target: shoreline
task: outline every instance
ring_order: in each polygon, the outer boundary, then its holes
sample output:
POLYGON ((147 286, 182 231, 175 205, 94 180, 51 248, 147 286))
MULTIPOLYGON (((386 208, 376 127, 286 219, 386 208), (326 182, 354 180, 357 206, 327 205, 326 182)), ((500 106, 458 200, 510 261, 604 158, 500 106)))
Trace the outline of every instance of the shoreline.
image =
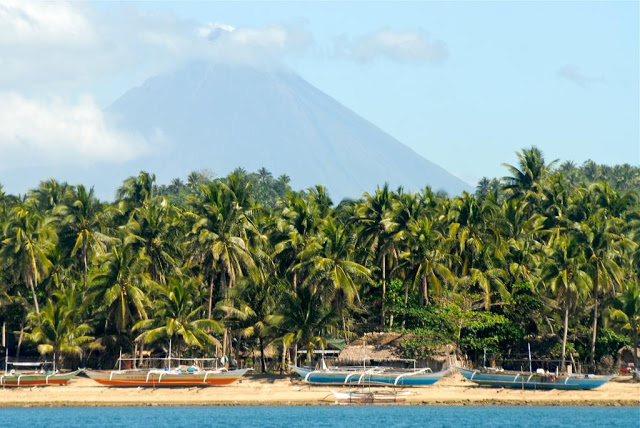
MULTIPOLYGON (((202 406, 292 406, 337 405, 330 391, 354 389, 337 386, 314 386, 306 384, 296 377, 282 376, 248 375, 232 385, 216 387, 162 388, 122 388, 101 386, 90 379, 83 377, 74 379, 64 386, 58 386, 0 389, 0 408, 33 407, 153 407, 202 406)), ((406 388, 410 393, 405 402, 376 404, 386 406, 426 405, 437 406, 625 406, 640 407, 640 384, 621 379, 615 379, 597 389, 584 391, 556 390, 530 390, 480 387, 462 378, 457 372, 445 377, 434 385, 428 387, 406 388)), ((374 390, 384 389, 375 386, 374 390)))

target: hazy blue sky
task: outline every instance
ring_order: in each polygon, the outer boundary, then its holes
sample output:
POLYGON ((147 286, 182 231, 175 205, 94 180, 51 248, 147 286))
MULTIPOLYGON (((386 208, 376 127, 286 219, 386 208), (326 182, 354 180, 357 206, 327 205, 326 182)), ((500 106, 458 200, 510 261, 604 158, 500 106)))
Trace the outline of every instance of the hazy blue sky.
POLYGON ((23 163, 46 165, 107 160, 115 162, 136 157, 140 137, 115 130, 100 110, 148 77, 193 59, 251 62, 263 66, 285 64, 313 84, 418 152, 472 184, 482 176, 503 176, 502 162, 515 162, 514 151, 536 144, 551 158, 571 159, 579 163, 589 158, 601 163, 640 163, 640 15, 638 2, 354 2, 283 3, 131 2, 52 3, 0 0, 0 150, 0 168, 23 163))

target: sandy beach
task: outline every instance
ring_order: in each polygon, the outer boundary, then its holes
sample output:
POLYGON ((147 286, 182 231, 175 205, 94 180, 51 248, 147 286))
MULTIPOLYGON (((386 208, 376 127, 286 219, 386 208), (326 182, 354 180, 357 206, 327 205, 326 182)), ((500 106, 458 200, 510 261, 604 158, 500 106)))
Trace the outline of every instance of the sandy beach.
MULTIPOLYGON (((348 390, 348 388, 309 386, 296 377, 251 375, 230 386, 195 388, 122 388, 104 387, 85 377, 76 378, 64 386, 0 389, 0 407, 57 406, 172 406, 195 405, 327 405, 336 403, 330 389, 348 390)), ((411 392, 404 404, 425 405, 535 405, 640 406, 640 383, 632 383, 629 378, 618 378, 597 389, 588 391, 536 391, 512 389, 496 389, 479 387, 463 379, 458 373, 451 373, 433 386, 406 389, 411 392)))

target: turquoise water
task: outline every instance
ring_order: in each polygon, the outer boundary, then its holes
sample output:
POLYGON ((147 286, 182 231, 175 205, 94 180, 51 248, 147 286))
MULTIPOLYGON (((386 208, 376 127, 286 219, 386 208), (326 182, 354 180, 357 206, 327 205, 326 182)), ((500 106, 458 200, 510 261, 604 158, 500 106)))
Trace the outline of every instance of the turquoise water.
POLYGON ((195 428, 211 426, 268 428, 273 427, 347 427, 372 426, 377 428, 422 427, 462 427, 466 426, 481 427, 620 427, 635 428, 640 427, 640 408, 634 407, 528 407, 388 406, 309 406, 300 407, 238 406, 234 407, 153 407, 79 408, 22 408, 0 409, 0 426, 4 428, 65 427, 94 427, 195 428))

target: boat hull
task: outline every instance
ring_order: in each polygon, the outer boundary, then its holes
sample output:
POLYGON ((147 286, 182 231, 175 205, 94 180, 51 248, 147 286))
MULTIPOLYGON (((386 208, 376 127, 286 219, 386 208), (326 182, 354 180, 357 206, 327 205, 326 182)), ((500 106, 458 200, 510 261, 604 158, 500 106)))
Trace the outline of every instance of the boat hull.
POLYGON ((375 391, 370 392, 362 391, 353 391, 347 392, 331 391, 336 401, 340 403, 358 403, 356 404, 365 403, 394 403, 406 401, 406 394, 402 393, 394 393, 375 391))
POLYGON ((251 369, 242 369, 221 372, 215 371, 205 371, 193 373, 186 372, 166 371, 133 370, 117 371, 86 371, 87 376, 102 385, 118 387, 188 387, 221 386, 230 384, 238 380, 251 369))
POLYGON ((562 375, 556 376, 552 374, 536 374, 512 372, 506 373, 498 373, 486 372, 457 367, 457 370, 467 379, 481 386, 514 388, 525 389, 542 389, 587 390, 596 388, 601 386, 610 380, 614 376, 576 375, 562 375))
POLYGON ((429 372, 370 372, 366 370, 341 371, 337 370, 314 370, 293 366, 292 369, 308 383, 316 384, 337 385, 371 385, 412 386, 427 386, 432 385, 438 381, 448 370, 433 373, 429 372))
POLYGON ((42 386, 63 385, 67 383, 84 370, 78 370, 73 372, 60 374, 49 374, 51 375, 33 373, 29 374, 0 375, 0 386, 5 387, 23 387, 42 386))

